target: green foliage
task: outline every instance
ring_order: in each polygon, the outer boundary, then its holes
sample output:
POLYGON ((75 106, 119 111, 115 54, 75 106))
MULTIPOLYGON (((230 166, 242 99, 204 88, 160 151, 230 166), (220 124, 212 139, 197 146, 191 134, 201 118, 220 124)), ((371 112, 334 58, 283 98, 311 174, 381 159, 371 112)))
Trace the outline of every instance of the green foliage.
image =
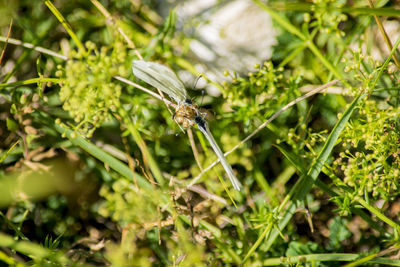
POLYGON ((351 237, 351 232, 347 229, 345 223, 347 222, 339 217, 334 217, 332 222, 329 225, 330 232, 329 239, 329 244, 327 248, 328 249, 337 251, 341 246, 341 242, 351 237))
POLYGON ((44 247, 54 250, 58 248, 60 244, 60 238, 63 236, 61 235, 59 236, 55 239, 53 240, 54 239, 50 236, 46 236, 44 244, 44 247))
POLYGON ((77 125, 76 130, 90 137, 91 137, 95 129, 99 128, 103 122, 109 120, 110 112, 115 111, 120 106, 121 86, 113 81, 113 76, 118 75, 123 76, 127 76, 130 67, 126 65, 127 50, 122 42, 115 42, 111 48, 105 47, 98 49, 93 42, 88 41, 86 44, 87 51, 71 52, 69 56, 70 60, 66 63, 65 68, 59 65, 56 75, 61 78, 60 99, 63 103, 63 108, 70 113, 77 125))
MULTIPOLYGON (((254 10, 269 13, 280 33, 272 59, 255 65, 248 73, 237 73, 227 67, 223 83, 204 73, 204 79, 219 90, 222 95, 204 96, 204 103, 210 110, 208 119, 212 133, 224 152, 236 148, 227 158, 244 186, 243 191, 237 192, 223 182, 225 174, 219 165, 206 173, 201 172, 216 159, 203 136, 195 129, 193 135, 183 133, 162 101, 122 81, 120 77, 148 87, 131 74, 131 60, 141 58, 166 64, 184 79, 205 70, 206 64, 191 51, 192 40, 200 41, 193 32, 198 25, 207 23, 208 15, 221 7, 222 2, 182 22, 181 9, 171 9, 164 19, 155 12, 161 8, 156 1, 45 1, 41 3, 21 0, 2 10, 5 14, 15 14, 11 37, 33 44, 22 44, 10 39, 1 63, 3 67, 0 88, 0 171, 1 205, 0 261, 10 265, 71 266, 107 265, 120 266, 254 266, 280 265, 333 266, 349 260, 358 263, 399 265, 396 255, 400 229, 398 212, 400 152, 399 66, 392 58, 395 50, 373 38, 383 33, 374 26, 374 15, 388 15, 397 23, 399 4, 394 1, 378 1, 372 9, 366 2, 336 1, 254 1, 254 10), (338 78, 327 91, 295 103, 268 124, 264 123, 284 107, 315 88, 338 78), (186 187, 197 175, 201 183, 186 187), (251 133, 243 144, 236 146, 251 133)), ((1 27, 9 22, 1 18, 1 27)), ((192 97, 196 91, 188 90, 192 97)))
POLYGON ((291 241, 293 242, 290 242, 287 250, 286 253, 287 256, 293 256, 311 254, 321 252, 323 252, 318 249, 318 244, 312 242, 308 242, 304 244, 296 241, 291 241))
POLYGON ((312 28, 316 28, 323 33, 329 34, 334 33, 342 35, 346 34, 340 30, 339 25, 347 20, 347 15, 342 13, 341 9, 347 4, 345 0, 338 1, 334 0, 312 0, 313 4, 311 7, 312 14, 305 14, 304 21, 309 22, 313 18, 314 20, 308 25, 312 28))
MULTIPOLYGON (((289 78, 283 74, 283 68, 277 68, 270 61, 263 64, 254 66, 257 71, 248 73, 248 77, 238 77, 237 74, 231 74, 232 82, 230 83, 225 82, 224 87, 222 92, 224 97, 228 100, 235 112, 232 119, 239 122, 243 122, 248 131, 255 129, 250 126, 266 119, 274 113, 272 111, 301 95, 298 89, 302 82, 301 77, 289 78)), ((282 114, 283 118, 279 118, 282 122, 289 114, 282 114)), ((224 73, 228 76, 228 72, 224 73)))
POLYGON ((360 109, 357 120, 353 120, 349 127, 343 132, 342 139, 343 140, 342 146, 344 151, 340 153, 333 166, 344 179, 335 181, 338 185, 342 184, 352 188, 355 194, 361 196, 371 195, 375 199, 382 199, 389 200, 398 195, 399 187, 398 179, 399 175, 399 166, 398 152, 400 147, 399 140, 398 124, 397 119, 400 114, 399 108, 394 108, 390 106, 379 107, 376 101, 366 101, 360 109))
POLYGON ((109 217, 123 226, 132 223, 143 224, 157 221, 159 215, 157 211, 157 204, 161 202, 159 198, 160 194, 159 190, 149 191, 139 191, 128 181, 122 178, 120 178, 113 183, 110 189, 107 185, 103 185, 99 192, 100 196, 104 197, 104 201, 99 208, 99 214, 106 218, 109 217))

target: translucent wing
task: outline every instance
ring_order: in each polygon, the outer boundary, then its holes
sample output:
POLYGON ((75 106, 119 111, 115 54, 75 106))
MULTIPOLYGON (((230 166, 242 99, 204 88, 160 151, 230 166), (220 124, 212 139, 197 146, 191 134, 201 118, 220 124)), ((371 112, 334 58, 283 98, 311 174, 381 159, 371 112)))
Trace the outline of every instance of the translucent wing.
POLYGON ((215 153, 220 160, 222 165, 224 168, 227 174, 229 179, 233 186, 236 190, 240 191, 242 185, 241 184, 238 180, 234 174, 232 169, 230 165, 225 157, 223 153, 217 144, 210 131, 206 121, 200 117, 196 117, 196 119, 195 120, 200 130, 204 135, 209 142, 215 153))
POLYGON ((167 94, 177 102, 178 104, 184 101, 188 98, 187 92, 183 84, 173 71, 167 67, 158 63, 142 61, 143 60, 134 60, 132 63, 132 70, 134 75, 145 82, 167 94))

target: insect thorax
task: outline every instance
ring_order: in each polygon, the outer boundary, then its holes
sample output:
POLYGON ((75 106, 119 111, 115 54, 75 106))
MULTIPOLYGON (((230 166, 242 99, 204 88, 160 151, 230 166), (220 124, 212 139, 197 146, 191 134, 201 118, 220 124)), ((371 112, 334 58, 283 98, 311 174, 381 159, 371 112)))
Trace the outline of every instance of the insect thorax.
POLYGON ((188 128, 193 126, 196 124, 195 120, 196 116, 198 116, 203 113, 201 113, 198 108, 198 105, 194 104, 190 99, 188 99, 178 105, 175 112, 175 117, 174 115, 175 120, 185 128, 188 128))

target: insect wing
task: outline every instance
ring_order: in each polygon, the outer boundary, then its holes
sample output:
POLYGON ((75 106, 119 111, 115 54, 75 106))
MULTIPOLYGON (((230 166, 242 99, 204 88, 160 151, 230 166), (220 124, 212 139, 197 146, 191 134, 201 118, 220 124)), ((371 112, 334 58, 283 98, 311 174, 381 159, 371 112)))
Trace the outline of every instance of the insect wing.
POLYGON ((186 100, 188 97, 186 90, 183 84, 172 70, 165 66, 157 63, 152 62, 148 62, 140 60, 134 60, 132 63, 132 70, 134 75, 138 78, 144 81, 154 87, 157 88, 167 94, 177 102, 178 104, 186 100))
POLYGON ((241 184, 234 174, 230 164, 228 162, 223 153, 217 144, 210 131, 207 124, 204 120, 201 120, 201 123, 198 123, 198 127, 200 130, 204 135, 209 142, 215 153, 220 160, 222 165, 224 168, 227 174, 229 179, 233 186, 236 190, 240 191, 242 185, 241 184))

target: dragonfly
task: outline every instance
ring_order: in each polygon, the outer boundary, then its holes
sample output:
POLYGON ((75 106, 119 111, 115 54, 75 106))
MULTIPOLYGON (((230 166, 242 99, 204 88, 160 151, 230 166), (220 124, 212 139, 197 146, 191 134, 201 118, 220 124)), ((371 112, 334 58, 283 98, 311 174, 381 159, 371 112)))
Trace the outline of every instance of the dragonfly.
POLYGON ((200 111, 198 106, 189 96, 183 83, 173 71, 168 67, 158 63, 139 60, 133 60, 132 65, 133 74, 139 79, 167 94, 177 103, 175 109, 174 119, 185 128, 188 128, 197 125, 198 128, 206 138, 224 168, 231 183, 234 189, 240 191, 242 186, 241 184, 233 172, 232 168, 212 135, 205 117, 206 113, 200 111))

